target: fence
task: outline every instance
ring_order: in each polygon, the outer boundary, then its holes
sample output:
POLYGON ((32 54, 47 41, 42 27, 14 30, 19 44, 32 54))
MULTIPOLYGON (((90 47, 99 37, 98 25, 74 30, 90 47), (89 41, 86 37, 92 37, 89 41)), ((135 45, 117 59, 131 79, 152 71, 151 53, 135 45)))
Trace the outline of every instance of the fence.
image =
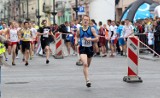
MULTIPOLYGON (((160 54, 160 33, 154 33, 153 38, 153 45, 152 46, 148 44, 149 40, 148 42, 148 34, 144 34, 140 33, 139 34, 135 34, 135 36, 137 36, 141 42, 142 42, 154 50, 159 54, 160 54)), ((146 45, 140 44, 140 45, 140 52, 144 52, 145 51, 149 49, 145 46, 146 45)))

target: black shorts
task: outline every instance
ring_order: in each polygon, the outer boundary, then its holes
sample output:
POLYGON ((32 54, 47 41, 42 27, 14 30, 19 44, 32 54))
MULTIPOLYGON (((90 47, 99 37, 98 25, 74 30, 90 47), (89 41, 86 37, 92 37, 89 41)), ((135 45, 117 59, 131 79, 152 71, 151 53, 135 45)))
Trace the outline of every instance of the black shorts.
POLYGON ((8 43, 4 43, 4 45, 6 48, 7 50, 8 48, 8 43))
POLYGON ((24 54, 25 50, 30 50, 30 41, 22 41, 22 51, 24 54))
POLYGON ((50 40, 41 40, 41 46, 43 50, 44 50, 46 46, 50 46, 50 40))
POLYGON ((65 39, 65 43, 68 42, 70 42, 70 40, 65 39))
POLYGON ((93 56, 94 52, 93 51, 93 47, 86 47, 80 46, 79 50, 80 52, 80 54, 86 54, 88 58, 94 57, 93 56))

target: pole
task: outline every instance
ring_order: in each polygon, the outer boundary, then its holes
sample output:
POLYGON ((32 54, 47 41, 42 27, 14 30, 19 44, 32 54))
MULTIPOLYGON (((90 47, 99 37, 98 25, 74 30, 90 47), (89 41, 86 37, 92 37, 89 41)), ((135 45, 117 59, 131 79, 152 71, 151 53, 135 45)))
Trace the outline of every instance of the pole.
POLYGON ((38 1, 38 17, 37 15, 38 21, 38 26, 40 26, 40 18, 39 7, 39 0, 38 1))
POLYGON ((21 18, 21 8, 20 3, 21 5, 20 1, 21 0, 18 1, 19 13, 19 21, 21 18))
MULTIPOLYGON (((78 20, 78 10, 76 10, 76 20, 78 20)), ((78 0, 75 1, 76 5, 76 9, 78 9, 78 0)))
POLYGON ((57 13, 56 11, 55 13, 55 0, 53 0, 53 13, 52 11, 53 19, 53 24, 57 23, 54 21, 56 21, 55 17, 57 13))
POLYGON ((29 12, 28 6, 29 8, 28 4, 28 0, 27 1, 27 21, 29 17, 29 13, 28 10, 29 12))
POLYGON ((25 14, 24 9, 24 3, 22 3, 22 7, 23 13, 23 20, 24 18, 24 12, 25 14))
POLYGON ((53 0, 53 13, 54 11, 53 15, 54 13, 53 18, 53 22, 55 25, 55 0, 53 0))

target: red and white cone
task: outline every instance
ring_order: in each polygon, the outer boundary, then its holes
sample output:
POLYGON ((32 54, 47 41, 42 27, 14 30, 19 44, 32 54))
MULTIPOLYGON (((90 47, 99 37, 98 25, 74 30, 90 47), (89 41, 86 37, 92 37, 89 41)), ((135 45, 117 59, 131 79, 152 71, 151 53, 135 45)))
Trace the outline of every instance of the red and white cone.
POLYGON ((57 33, 55 34, 56 40, 55 38, 56 42, 56 51, 55 56, 54 54, 55 59, 63 59, 62 45, 62 34, 61 33, 57 33))
POLYGON ((127 43, 127 54, 128 68, 128 76, 126 76, 122 79, 126 82, 130 82, 128 83, 133 82, 142 82, 142 81, 141 77, 138 76, 138 72, 139 58, 139 40, 135 37, 129 37, 127 43))

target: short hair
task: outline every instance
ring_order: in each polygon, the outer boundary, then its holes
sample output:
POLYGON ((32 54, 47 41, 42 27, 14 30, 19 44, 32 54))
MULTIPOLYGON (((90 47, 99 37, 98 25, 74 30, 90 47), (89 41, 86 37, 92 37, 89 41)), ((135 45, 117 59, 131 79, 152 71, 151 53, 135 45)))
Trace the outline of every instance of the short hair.
POLYGON ((91 19, 92 23, 93 22, 96 26, 97 24, 94 19, 91 19))
POLYGON ((106 21, 111 23, 112 21, 113 20, 109 19, 106 21))
POLYGON ((43 25, 45 21, 48 21, 46 20, 42 20, 42 23, 41 24, 43 25))
POLYGON ((65 21, 65 24, 70 23, 67 21, 65 21))
POLYGON ((88 17, 90 21, 90 17, 87 15, 83 15, 83 16, 82 20, 84 17, 88 17))
POLYGON ((102 25, 102 21, 101 22, 100 20, 99 25, 102 25))
POLYGON ((29 22, 27 21, 23 23, 25 24, 24 25, 27 23, 29 24, 29 22))
POLYGON ((121 25, 125 25, 125 22, 123 21, 121 21, 121 25))

